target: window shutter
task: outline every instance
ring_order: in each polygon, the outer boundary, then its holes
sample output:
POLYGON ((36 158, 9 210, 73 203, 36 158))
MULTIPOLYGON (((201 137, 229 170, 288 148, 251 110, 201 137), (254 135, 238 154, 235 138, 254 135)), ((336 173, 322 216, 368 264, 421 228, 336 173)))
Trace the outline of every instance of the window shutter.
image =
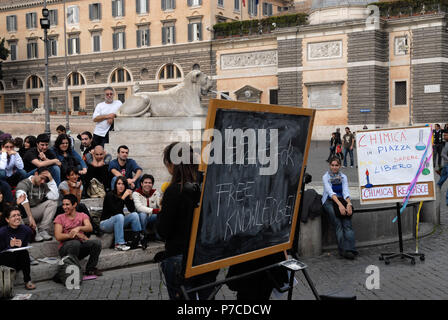
POLYGON ((115 17, 117 16, 117 1, 113 0, 112 3, 112 16, 115 17))
POLYGON ((26 28, 29 29, 30 29, 30 15, 28 12, 26 15, 26 28))
POLYGON ((193 24, 189 23, 188 26, 188 40, 189 42, 193 41, 193 24))
POLYGON ((53 13, 54 11, 54 25, 58 25, 58 10, 54 10, 53 13))
POLYGON ((265 17, 267 14, 267 3, 265 2, 263 2, 262 11, 262 13, 265 17))
POLYGON ((102 18, 102 5, 100 2, 98 5, 98 19, 101 20, 102 18))
POLYGON ((172 29, 172 44, 175 44, 176 42, 176 35, 175 26, 173 26, 172 29))
POLYGON ((172 9, 175 9, 176 7, 176 0, 172 0, 172 9))
POLYGON ((75 43, 76 41, 76 53, 79 54, 80 52, 80 38, 78 38, 80 37, 76 38, 75 43))
POLYGON ((30 59, 31 57, 31 49, 30 45, 32 44, 28 43, 27 46, 27 58, 30 59))
POLYGON ((162 27, 162 44, 166 44, 166 27, 162 27))
POLYGON ((125 0, 121 0, 122 10, 122 15, 124 18, 125 14, 125 6, 126 8, 125 4, 125 0))
POLYGON ((7 31, 11 31, 11 17, 9 16, 8 15, 6 19, 7 27, 7 31))
POLYGON ((187 4, 190 8, 192 5, 192 0, 187 0, 187 4))
POLYGON ((137 47, 141 47, 142 46, 141 39, 141 30, 137 30, 136 35, 137 33, 137 47))
POLYGON ((38 58, 38 44, 36 41, 33 46, 34 50, 34 58, 38 58))
POLYGON ((69 55, 73 54, 72 41, 72 40, 70 37, 68 40, 68 54, 71 54, 69 55))
POLYGON ((140 0, 136 0, 136 13, 141 13, 140 0))
POLYGON ((146 45, 149 46, 150 44, 150 31, 148 28, 146 31, 145 29, 146 37, 146 45))
POLYGON ((202 5, 202 0, 199 0, 199 5, 202 5))
POLYGON ((113 33, 113 50, 117 50, 117 34, 115 33, 113 33))
POLYGON ((123 49, 126 49, 126 33, 124 32, 122 32, 123 38, 122 37, 123 41, 123 49))
POLYGON ((151 11, 150 10, 150 4, 149 0, 146 0, 146 4, 147 12, 151 11))
POLYGON ((93 4, 89 4, 89 20, 93 20, 93 4))
POLYGON ((202 23, 198 23, 198 30, 199 40, 202 40, 202 23))
POLYGON ((12 44, 10 48, 11 54, 11 60, 16 60, 17 58, 16 54, 17 49, 15 44, 12 44))

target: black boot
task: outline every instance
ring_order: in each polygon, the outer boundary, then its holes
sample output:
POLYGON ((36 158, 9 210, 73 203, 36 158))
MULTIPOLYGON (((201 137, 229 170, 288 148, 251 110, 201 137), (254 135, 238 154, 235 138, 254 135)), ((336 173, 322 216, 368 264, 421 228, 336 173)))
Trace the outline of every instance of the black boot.
POLYGON ((134 231, 132 232, 131 241, 129 241, 129 246, 132 248, 130 249, 135 249, 139 247, 140 241, 140 232, 136 232, 134 231))
POLYGON ((140 243, 142 247, 143 250, 146 250, 148 245, 149 239, 148 234, 143 231, 140 234, 140 243))

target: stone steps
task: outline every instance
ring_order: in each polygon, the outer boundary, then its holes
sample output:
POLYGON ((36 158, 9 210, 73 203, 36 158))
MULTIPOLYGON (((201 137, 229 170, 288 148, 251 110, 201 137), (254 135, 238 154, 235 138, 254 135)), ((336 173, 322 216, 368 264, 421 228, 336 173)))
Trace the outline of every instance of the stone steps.
MULTIPOLYGON (((109 234, 105 233, 100 237, 93 235, 89 239, 100 239, 102 244, 102 250, 99 258, 99 262, 97 267, 101 270, 106 270, 116 268, 125 267, 138 264, 151 262, 157 252, 164 250, 164 243, 158 241, 149 243, 146 250, 139 249, 131 250, 124 252, 111 249, 113 242, 113 233, 109 234)), ((29 253, 33 258, 38 259, 48 257, 59 257, 58 252, 59 241, 54 240, 37 243, 35 242, 31 244, 32 248, 29 249, 29 253)), ((53 265, 45 262, 39 262, 39 264, 31 267, 31 277, 33 281, 42 281, 51 279, 57 273, 57 265, 53 265)), ((97 198, 95 199, 83 199, 82 201, 89 209, 92 216, 102 210, 103 199, 97 198)), ((17 274, 15 283, 19 285, 23 283, 23 275, 20 270, 17 274)), ((81 261, 82 266, 85 267, 88 257, 81 261)))
MULTIPOLYGON (((99 262, 97 268, 101 270, 107 270, 117 268, 122 268, 138 264, 152 262, 156 253, 164 250, 164 244, 161 242, 155 242, 153 243, 149 243, 146 250, 139 249, 129 250, 125 252, 112 249, 104 249, 104 244, 99 258, 99 262)), ((31 265, 31 278, 33 282, 51 280, 57 272, 58 267, 57 264, 50 264, 43 262, 39 262, 39 265, 31 265)), ((33 243, 30 251, 31 255, 37 250, 41 252, 45 252, 49 249, 42 250, 40 246, 46 246, 49 242, 39 243, 40 244, 33 243)), ((15 284, 19 285, 23 283, 23 275, 21 271, 19 271, 16 277, 15 284)), ((81 260, 82 267, 85 268, 88 258, 88 257, 81 260)), ((58 257, 57 250, 47 257, 58 257)), ((57 246, 52 246, 53 248, 57 248, 57 246)))

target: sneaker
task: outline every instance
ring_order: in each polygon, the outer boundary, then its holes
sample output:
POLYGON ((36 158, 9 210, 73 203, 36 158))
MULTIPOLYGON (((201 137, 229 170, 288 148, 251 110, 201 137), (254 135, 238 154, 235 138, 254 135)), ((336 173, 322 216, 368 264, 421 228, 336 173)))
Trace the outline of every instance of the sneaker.
POLYGON ((35 235, 34 242, 43 242, 44 240, 44 239, 41 234, 42 233, 38 233, 35 235))
POLYGON ((30 255, 30 265, 37 265, 40 263, 30 255))
POLYGON ((126 251, 130 249, 130 247, 124 244, 119 244, 115 245, 115 250, 120 251, 126 251))
POLYGON ((353 165, 351 165, 350 168, 353 168, 353 165))
POLYGON ((347 166, 343 165, 342 168, 347 168, 347 166))
POLYGON ((53 239, 52 236, 49 235, 47 231, 43 230, 45 231, 41 231, 40 233, 41 237, 45 240, 43 241, 48 241, 53 239))

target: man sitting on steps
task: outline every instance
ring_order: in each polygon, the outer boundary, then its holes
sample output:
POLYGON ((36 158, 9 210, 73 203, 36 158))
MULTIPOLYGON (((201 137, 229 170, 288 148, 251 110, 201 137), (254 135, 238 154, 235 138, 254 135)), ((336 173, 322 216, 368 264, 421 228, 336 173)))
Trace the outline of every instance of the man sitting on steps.
POLYGON ((77 203, 77 198, 72 194, 68 194, 63 197, 62 204, 64 214, 58 215, 54 221, 55 228, 55 236, 56 240, 60 241, 59 248, 59 255, 62 257, 71 254, 77 257, 81 260, 85 257, 90 256, 86 266, 86 275, 92 275, 101 276, 102 272, 96 268, 99 258, 100 253, 102 248, 100 239, 90 240, 84 233, 92 232, 93 230, 89 217, 85 214, 76 211, 77 203))
POLYGON ((137 164, 135 160, 128 158, 129 154, 129 149, 126 145, 122 145, 118 147, 117 154, 118 152, 117 159, 112 160, 109 165, 109 169, 112 175, 111 188, 113 190, 115 182, 119 176, 124 176, 127 180, 130 189, 134 190, 140 188, 140 180, 142 173, 142 168, 137 164))
POLYGON ((27 215, 27 218, 23 220, 32 228, 36 230, 35 242, 38 242, 46 240, 52 240, 50 233, 51 223, 56 212, 59 195, 58 188, 54 180, 47 167, 39 167, 34 173, 33 175, 19 182, 17 186, 16 197, 18 198, 26 194, 26 198, 21 204, 27 215), (36 220, 40 221, 37 229, 36 220))

